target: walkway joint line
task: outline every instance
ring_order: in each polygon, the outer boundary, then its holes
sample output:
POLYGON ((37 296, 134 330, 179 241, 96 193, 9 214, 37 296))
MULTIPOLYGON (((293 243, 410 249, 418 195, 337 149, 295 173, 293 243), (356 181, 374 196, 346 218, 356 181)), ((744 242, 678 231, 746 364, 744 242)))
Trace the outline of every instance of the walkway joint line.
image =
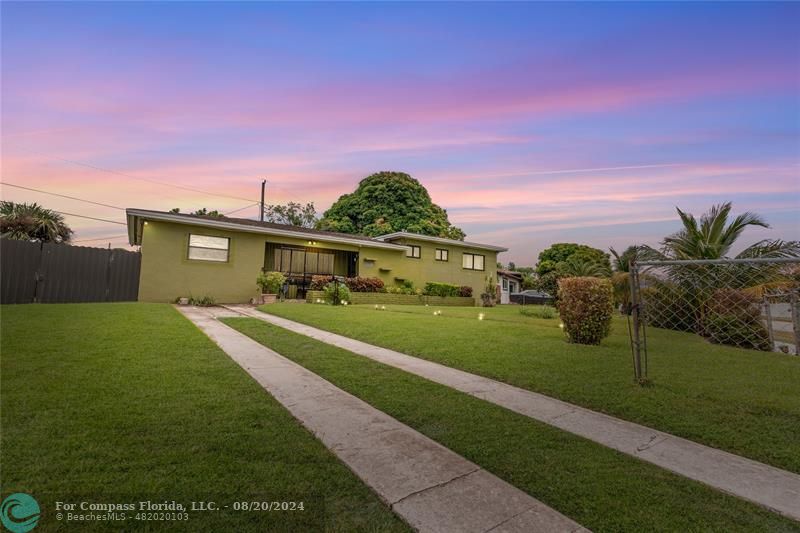
POLYGON ((292 361, 217 320, 217 316, 241 316, 235 312, 213 308, 178 307, 179 311, 191 321, 252 377, 385 502, 416 531, 451 533, 482 533, 504 522, 508 523, 502 530, 516 533, 539 532, 568 533, 587 530, 574 521, 484 469, 292 361))
POLYGON ((252 317, 416 375, 582 437, 751 502, 796 521, 800 521, 800 475, 642 425, 620 419, 512 385, 389 349, 380 347, 240 305, 223 306, 243 316, 252 317))

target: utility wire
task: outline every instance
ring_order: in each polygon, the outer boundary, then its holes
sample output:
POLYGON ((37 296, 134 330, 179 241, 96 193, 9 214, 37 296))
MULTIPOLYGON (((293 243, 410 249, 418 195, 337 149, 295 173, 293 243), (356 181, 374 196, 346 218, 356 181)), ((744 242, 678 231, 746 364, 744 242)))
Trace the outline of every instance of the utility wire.
POLYGON ((225 216, 242 211, 249 208, 260 204, 260 202, 256 202, 240 208, 224 213, 225 216))
POLYGON ((50 195, 69 199, 83 202, 91 204, 120 210, 124 211, 125 209, 121 207, 94 201, 84 199, 62 194, 32 188, 14 184, 7 182, 0 182, 0 185, 13 187, 26 190, 50 195))
POLYGON ((105 219, 92 217, 83 215, 54 210, 54 212, 64 215, 68 216, 72 216, 82 218, 99 221, 104 222, 121 225, 128 225, 124 222, 122 222, 105 219))
POLYGON ((71 241, 71 242, 75 243, 84 242, 99 241, 113 239, 123 237, 127 237, 127 234, 119 234, 121 235, 116 235, 96 238, 90 239, 83 239, 71 241))
POLYGON ((34 150, 24 148, 14 145, 14 147, 32 153, 45 157, 80 166, 93 169, 99 171, 121 176, 136 180, 148 182, 170 187, 206 194, 210 196, 221 197, 246 201, 251 202, 252 199, 216 193, 201 189, 186 186, 178 185, 167 182, 146 178, 136 176, 113 170, 100 167, 94 165, 47 154, 34 150))

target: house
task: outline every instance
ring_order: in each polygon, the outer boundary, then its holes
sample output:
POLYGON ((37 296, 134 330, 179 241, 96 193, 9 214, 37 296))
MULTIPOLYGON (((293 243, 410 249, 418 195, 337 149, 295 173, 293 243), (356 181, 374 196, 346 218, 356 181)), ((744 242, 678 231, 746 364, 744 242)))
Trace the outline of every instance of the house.
POLYGON ((522 285, 523 273, 506 270, 497 270, 498 285, 500 289, 500 304, 506 304, 511 303, 510 296, 512 294, 520 292, 522 285))
POLYGON ((142 257, 139 290, 139 301, 170 302, 179 297, 213 296, 220 303, 247 302, 257 294, 256 278, 261 270, 284 272, 290 282, 288 297, 303 298, 313 275, 379 277, 388 286, 410 282, 420 289, 428 282, 442 282, 472 287, 474 299, 479 300, 489 278, 496 279, 497 253, 507 250, 502 247, 403 232, 393 233, 376 238, 317 230, 238 218, 224 218, 137 209, 126 209, 129 244, 141 246, 142 257))

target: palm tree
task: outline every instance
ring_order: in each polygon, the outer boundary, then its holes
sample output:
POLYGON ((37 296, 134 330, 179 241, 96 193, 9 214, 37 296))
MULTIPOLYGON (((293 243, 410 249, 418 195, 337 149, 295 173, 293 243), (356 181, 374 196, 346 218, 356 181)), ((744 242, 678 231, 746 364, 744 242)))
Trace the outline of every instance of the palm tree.
POLYGON ((0 204, 0 234, 4 238, 45 242, 68 243, 73 232, 65 222, 62 215, 54 211, 45 208, 35 203, 16 203, 3 200, 0 204))
MULTIPOLYGON (((714 205, 710 210, 702 215, 698 221, 694 216, 676 208, 683 226, 681 230, 665 238, 662 244, 662 253, 647 247, 643 247, 649 256, 662 259, 683 260, 721 259, 727 258, 733 244, 749 226, 768 228, 770 227, 762 217, 752 212, 746 212, 729 221, 732 204, 728 202, 723 204, 714 205)), ((800 256, 800 242, 764 239, 748 247, 736 256, 736 258, 765 258, 796 257, 800 256)))
POLYGON ((616 303, 627 307, 630 300, 630 279, 629 274, 630 268, 630 264, 638 259, 641 254, 641 247, 636 245, 631 245, 620 254, 612 247, 608 248, 613 257, 612 263, 613 273, 611 279, 614 289, 615 299, 616 303))
POLYGON ((605 266, 592 261, 573 256, 563 262, 559 263, 559 270, 564 276, 571 277, 606 277, 610 274, 605 266))

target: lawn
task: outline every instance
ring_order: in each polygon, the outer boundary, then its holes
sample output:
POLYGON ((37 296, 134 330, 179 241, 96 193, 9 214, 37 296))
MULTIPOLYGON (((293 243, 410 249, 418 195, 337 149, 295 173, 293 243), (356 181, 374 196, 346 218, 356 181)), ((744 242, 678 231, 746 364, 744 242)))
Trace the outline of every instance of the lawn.
POLYGON ((589 441, 425 379, 252 318, 227 318, 222 321, 271 348, 467 458, 595 531, 800 531, 800 525, 759 507, 589 441))
POLYGON ((567 344, 557 319, 541 319, 521 314, 518 305, 492 308, 441 308, 441 316, 432 315, 437 308, 421 306, 388 306, 385 311, 368 306, 278 305, 261 306, 263 311, 532 390, 800 473, 800 358, 713 345, 692 334, 652 329, 648 331, 650 351, 649 366, 653 386, 644 388, 634 385, 626 322, 616 317, 611 335, 598 347, 567 344), (478 313, 485 313, 484 320, 478 320, 478 313))
MULTIPOLYGON (((43 511, 37 531, 74 529, 76 525, 56 521, 54 501, 116 503, 150 501, 214 501, 220 506, 243 501, 304 501, 304 511, 246 511, 189 512, 189 522, 170 522, 169 528, 188 531, 313 530, 344 531, 409 531, 385 504, 203 333, 170 306, 154 304, 67 304, 2 306, 2 318, 2 398, 2 494, 27 491, 37 499, 43 511)), ((123 522, 96 522, 79 526, 109 530, 158 529, 165 525, 130 520, 123 522)))

